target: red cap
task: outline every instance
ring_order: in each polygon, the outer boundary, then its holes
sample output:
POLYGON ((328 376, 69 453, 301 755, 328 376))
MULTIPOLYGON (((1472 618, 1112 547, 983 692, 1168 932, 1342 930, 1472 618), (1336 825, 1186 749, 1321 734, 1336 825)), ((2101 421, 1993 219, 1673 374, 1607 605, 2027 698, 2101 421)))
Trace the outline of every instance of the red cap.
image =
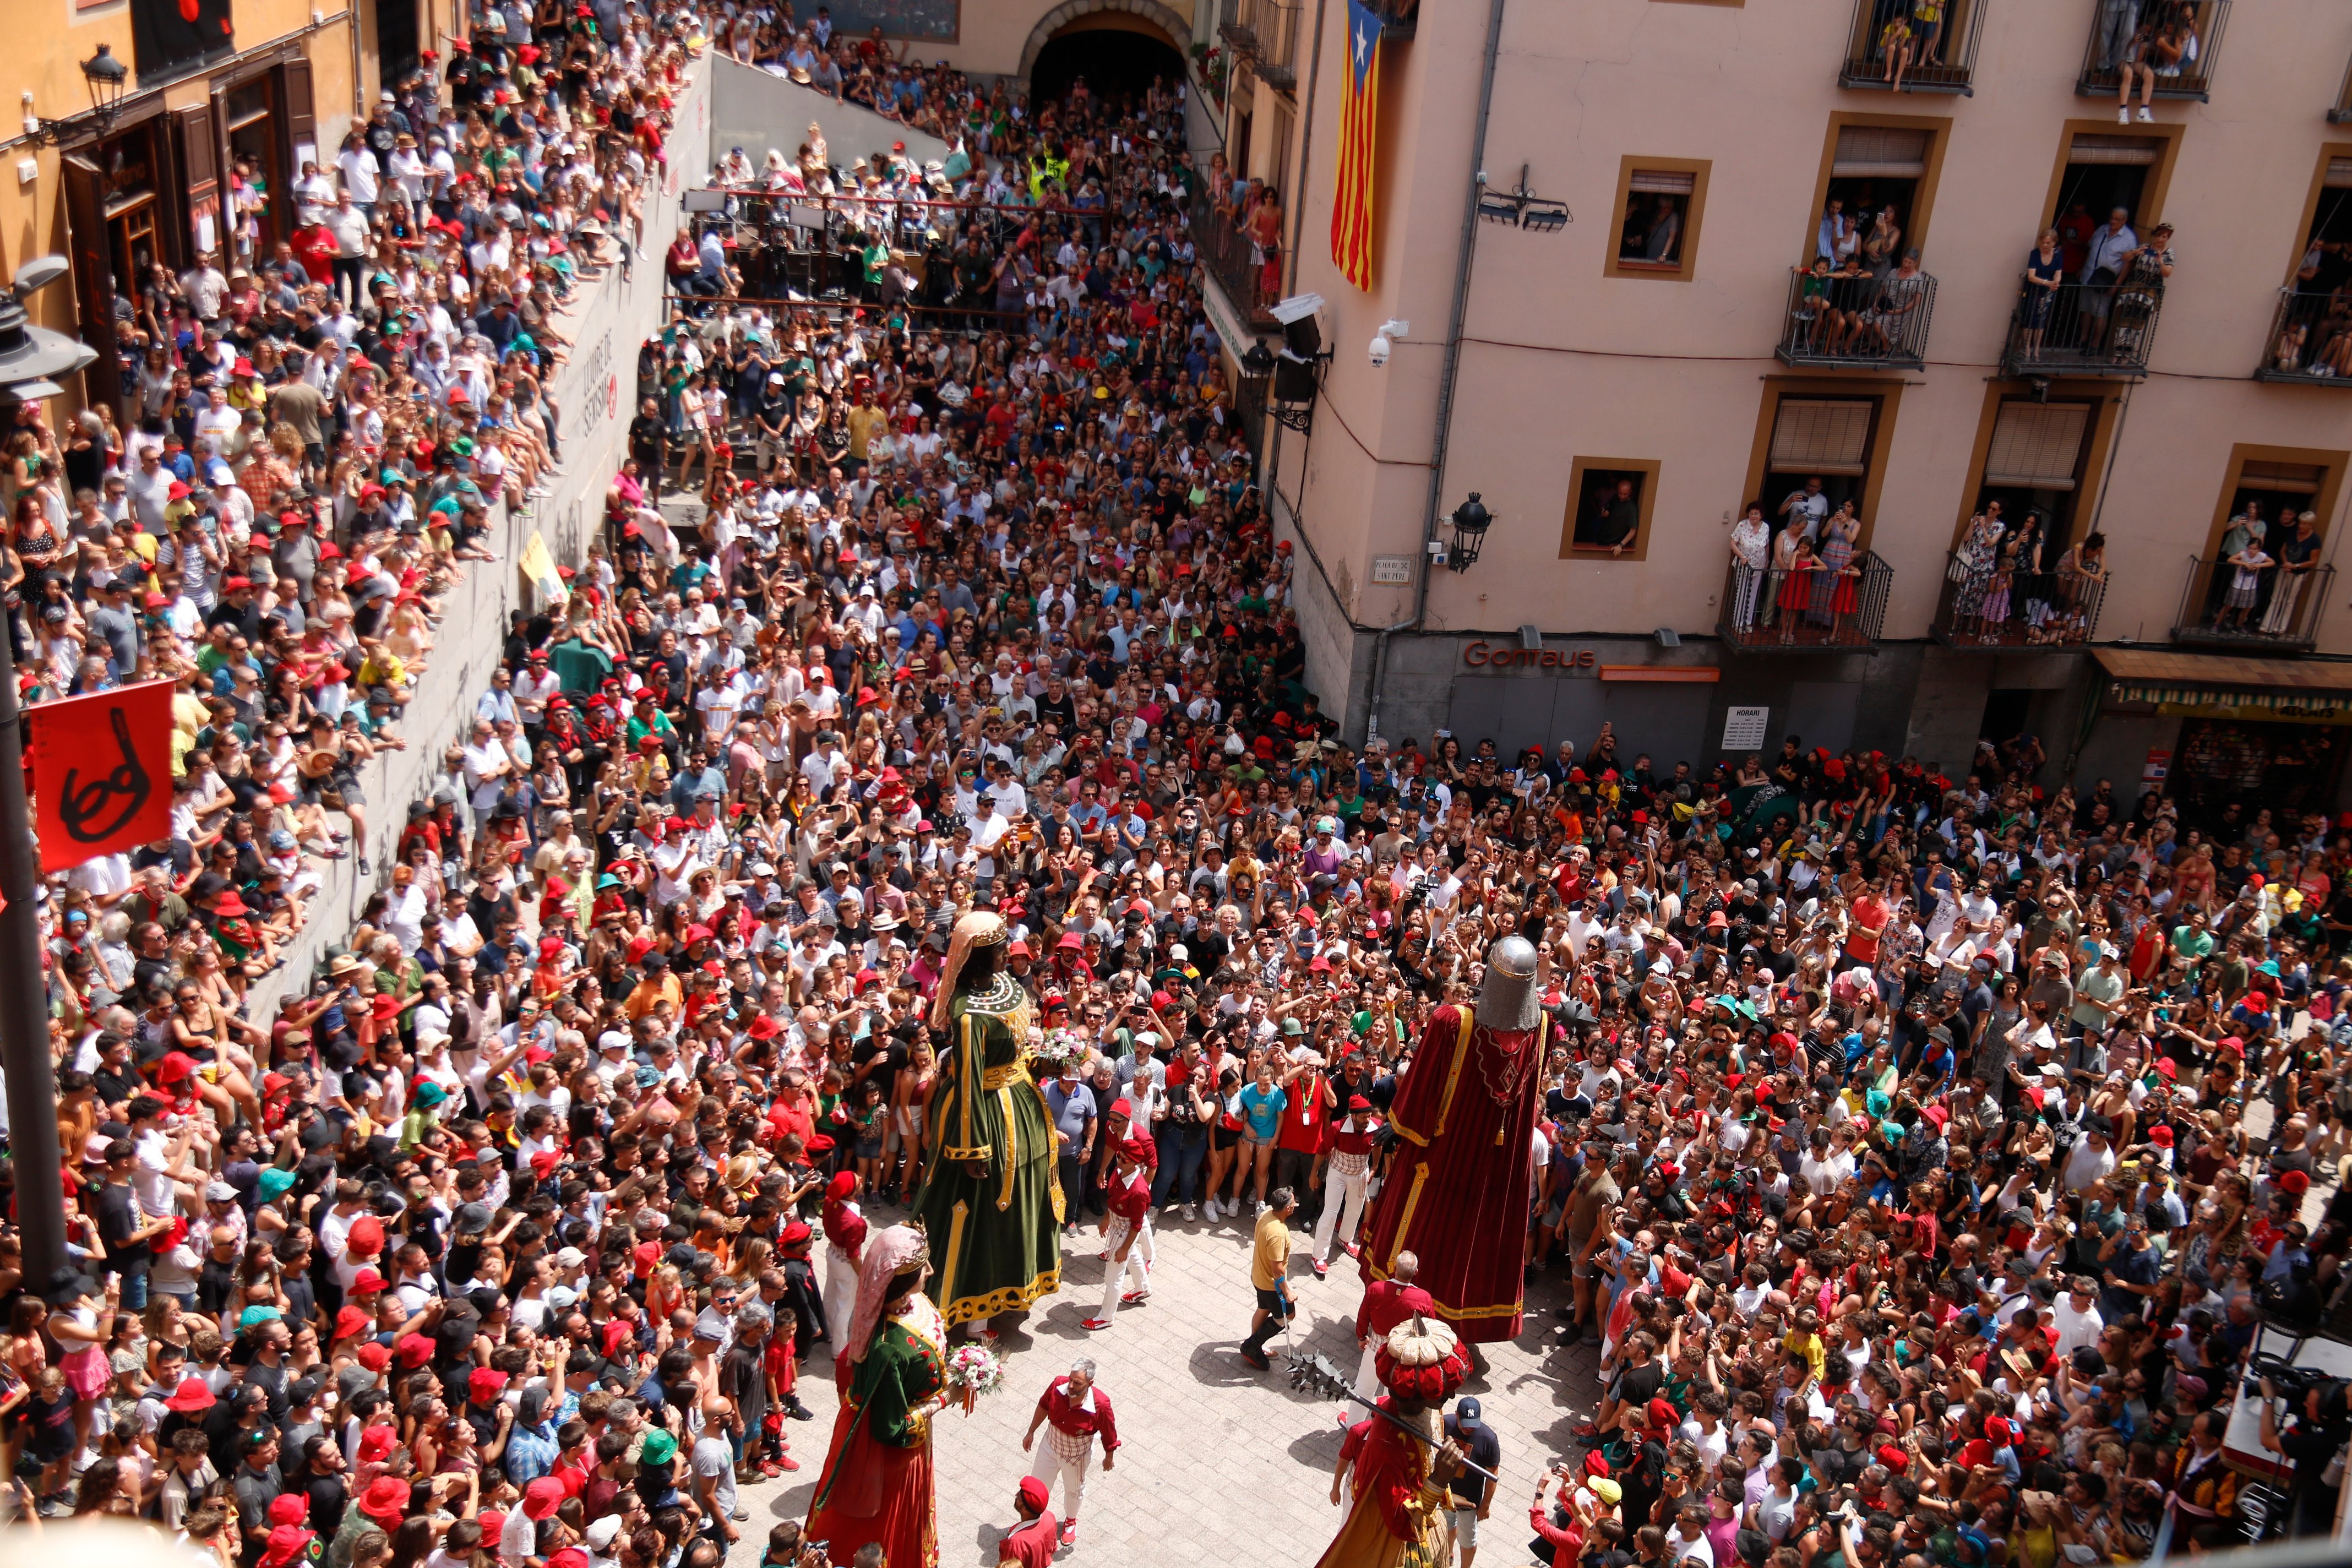
POLYGON ((475 1367, 468 1375, 467 1387, 469 1395, 476 1403, 488 1403, 494 1399, 503 1391, 508 1380, 507 1374, 488 1367, 475 1367))
POLYGON ((1034 1476, 1026 1476, 1019 1483, 1019 1499, 1024 1506, 1041 1514, 1046 1511, 1050 1503, 1050 1490, 1046 1482, 1034 1476))
POLYGON ((524 1492, 523 1510, 527 1518, 536 1521, 546 1520, 554 1513, 565 1496, 563 1483, 551 1475, 538 1478, 530 1482, 524 1492))
POLYGON ((356 1504, 360 1511, 367 1516, 396 1526, 405 1515, 410 1499, 410 1487, 408 1482, 396 1476, 386 1475, 372 1479, 356 1504))
POLYGON ((354 1296, 359 1296, 382 1293, 387 1287, 385 1279, 374 1268, 361 1268, 355 1274, 349 1292, 354 1296))

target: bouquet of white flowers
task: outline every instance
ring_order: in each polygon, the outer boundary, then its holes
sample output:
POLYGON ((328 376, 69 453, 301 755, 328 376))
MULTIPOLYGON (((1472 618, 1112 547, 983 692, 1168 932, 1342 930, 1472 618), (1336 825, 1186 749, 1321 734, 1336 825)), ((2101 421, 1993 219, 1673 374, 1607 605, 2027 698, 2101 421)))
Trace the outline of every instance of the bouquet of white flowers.
POLYGON ((946 1373, 948 1392, 959 1398, 969 1416, 979 1395, 996 1392, 1003 1384, 1003 1368, 996 1354, 983 1345, 969 1342, 955 1348, 949 1357, 946 1373))

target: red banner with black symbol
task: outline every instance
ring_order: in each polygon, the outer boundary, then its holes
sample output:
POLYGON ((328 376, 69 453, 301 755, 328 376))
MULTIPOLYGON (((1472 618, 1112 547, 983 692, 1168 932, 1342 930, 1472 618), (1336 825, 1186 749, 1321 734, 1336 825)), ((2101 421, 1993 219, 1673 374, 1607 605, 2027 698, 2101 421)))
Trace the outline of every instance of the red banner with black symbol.
POLYGON ((41 870, 51 873, 169 836, 171 792, 172 681, 160 680, 29 707, 26 711, 41 870))

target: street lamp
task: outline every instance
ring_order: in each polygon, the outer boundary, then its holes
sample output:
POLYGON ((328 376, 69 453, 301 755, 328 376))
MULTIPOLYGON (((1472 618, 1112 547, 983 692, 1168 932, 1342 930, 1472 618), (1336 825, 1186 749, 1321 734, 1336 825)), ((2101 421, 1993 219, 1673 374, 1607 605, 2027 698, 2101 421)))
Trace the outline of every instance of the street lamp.
MULTIPOLYGON (((90 102, 89 116, 99 135, 105 135, 113 125, 130 74, 128 68, 111 54, 110 45, 100 42, 92 57, 79 65, 90 102)), ((23 95, 26 110, 25 141, 36 145, 55 146, 78 131, 77 117, 42 121, 32 110, 32 98, 29 92, 23 95)))
POLYGON ((1465 571, 1476 560, 1485 536, 1495 520, 1493 514, 1483 505, 1479 492, 1469 493, 1467 500, 1449 514, 1448 521, 1454 531, 1454 539, 1448 552, 1448 563, 1457 573, 1465 571))
POLYGON ((1239 364, 1243 376, 1252 381, 1262 381, 1272 375, 1276 364, 1276 355, 1267 349, 1265 338, 1261 337, 1255 340, 1252 346, 1240 356, 1239 364))

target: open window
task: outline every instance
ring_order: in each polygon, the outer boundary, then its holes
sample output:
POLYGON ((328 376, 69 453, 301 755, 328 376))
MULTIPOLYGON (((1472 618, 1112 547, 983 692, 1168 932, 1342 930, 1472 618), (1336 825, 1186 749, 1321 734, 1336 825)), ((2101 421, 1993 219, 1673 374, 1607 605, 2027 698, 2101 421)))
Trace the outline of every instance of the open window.
POLYGON ((1604 270, 1604 276, 1686 280, 1693 276, 1709 164, 1706 161, 1628 156, 1622 164, 1615 208, 1619 223, 1604 270))
POLYGON ((1646 554, 1660 468, 1657 461, 1603 458, 1577 458, 1572 466, 1559 557, 1593 560, 1640 560, 1646 554))
POLYGON ((2088 488, 2088 465, 2099 404, 2092 399, 2037 401, 2029 397, 2011 397, 1999 403, 1971 513, 1989 512, 1997 503, 2006 531, 2015 532, 2038 521, 2044 562, 2053 562, 2074 539, 2079 505, 2088 488))
POLYGON ((2158 219, 2179 127, 2150 125, 2138 133, 2118 133, 2070 127, 2043 222, 2059 232, 2062 256, 2070 278, 2078 275, 2094 231, 2120 208, 2135 229, 2143 231, 2158 219))
POLYGON ((1936 122, 1893 123, 1850 121, 1835 125, 1828 171, 1804 262, 1824 253, 1839 263, 1849 254, 1864 254, 1891 242, 1873 239, 1874 230, 1883 217, 1894 235, 1885 266, 1892 267, 1904 249, 1918 246, 1926 215, 1925 203, 1937 146, 1936 122))
POLYGON ((1875 457, 1879 450, 1884 398, 1874 395, 1832 396, 1793 391, 1780 395, 1773 410, 1759 484, 1752 489, 1752 498, 1762 505, 1776 538, 1787 527, 1799 527, 1818 541, 1826 520, 1849 502, 1864 525, 1864 540, 1871 521, 1870 492, 1875 457))

